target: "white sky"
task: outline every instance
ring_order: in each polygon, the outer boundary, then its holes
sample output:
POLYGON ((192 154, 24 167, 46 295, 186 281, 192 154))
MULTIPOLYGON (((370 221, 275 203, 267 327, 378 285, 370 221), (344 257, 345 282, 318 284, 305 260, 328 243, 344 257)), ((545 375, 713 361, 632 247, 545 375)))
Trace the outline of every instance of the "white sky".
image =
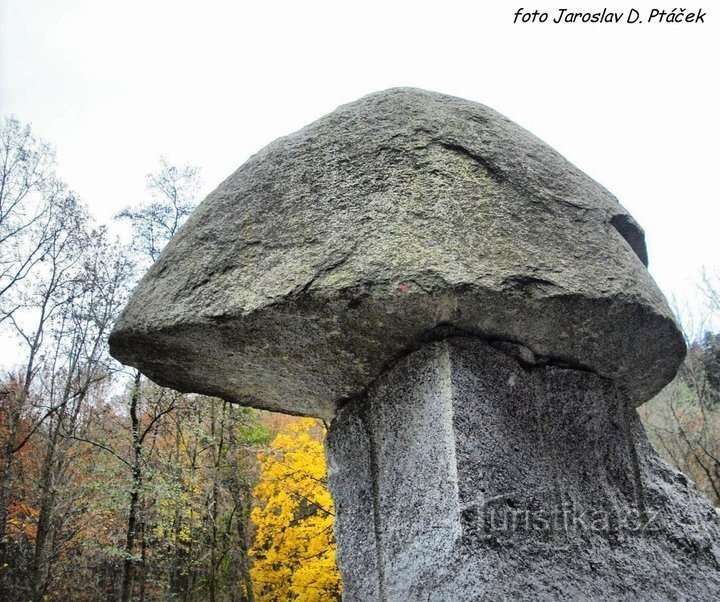
MULTIPOLYGON (((57 147, 60 174, 104 222, 122 207, 144 199, 145 174, 155 168, 162 153, 172 162, 200 165, 207 193, 263 145, 366 93, 398 85, 417 86, 486 103, 538 135, 615 194, 646 230, 652 272, 667 295, 690 297, 702 266, 718 270, 718 177, 720 128, 720 10, 709 8, 705 24, 564 24, 512 25, 513 13, 524 3, 470 1, 417 2, 316 2, 166 1, 0 0, 0 113, 33 122, 34 131, 57 147)), ((555 12, 562 5, 589 10, 663 7, 663 1, 634 0, 628 4, 577 3, 527 6, 555 12)))

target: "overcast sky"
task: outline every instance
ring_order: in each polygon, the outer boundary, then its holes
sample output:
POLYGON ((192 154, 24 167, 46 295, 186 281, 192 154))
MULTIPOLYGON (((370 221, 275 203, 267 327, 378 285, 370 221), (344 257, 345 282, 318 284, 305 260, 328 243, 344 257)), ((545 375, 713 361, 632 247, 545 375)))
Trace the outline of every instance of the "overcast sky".
MULTIPOLYGON (((0 0, 0 113, 31 122, 36 133, 57 147, 60 174, 90 206, 100 221, 106 221, 122 207, 144 199, 145 174, 154 169, 162 153, 172 162, 200 165, 207 193, 263 145, 366 93, 394 86, 416 86, 460 96, 492 106, 545 140, 616 195, 646 230, 652 273, 666 293, 688 298, 702 267, 718 270, 718 223, 720 11, 709 9, 705 24, 513 24, 513 14, 522 4, 476 0, 469 2, 316 2, 166 1, 0 0)), ((559 7, 576 6, 593 12, 606 7, 601 2, 529 6, 550 12, 551 20, 559 7)), ((635 6, 643 15, 664 3, 636 1, 606 8, 621 12, 635 6)))

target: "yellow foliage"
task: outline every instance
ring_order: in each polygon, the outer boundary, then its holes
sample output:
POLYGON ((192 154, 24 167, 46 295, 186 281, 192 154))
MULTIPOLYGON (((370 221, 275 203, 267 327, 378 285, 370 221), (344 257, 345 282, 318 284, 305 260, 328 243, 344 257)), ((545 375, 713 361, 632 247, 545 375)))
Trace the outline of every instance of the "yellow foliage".
POLYGON ((269 452, 259 454, 261 472, 260 479, 254 490, 256 502, 251 518, 256 530, 251 554, 253 561, 251 575, 258 600, 270 602, 293 600, 316 602, 339 600, 341 588, 340 577, 335 561, 335 545, 332 528, 334 507, 327 486, 327 473, 322 444, 316 437, 311 436, 312 431, 318 429, 318 422, 312 419, 299 419, 287 427, 286 432, 277 435, 271 443, 269 452))

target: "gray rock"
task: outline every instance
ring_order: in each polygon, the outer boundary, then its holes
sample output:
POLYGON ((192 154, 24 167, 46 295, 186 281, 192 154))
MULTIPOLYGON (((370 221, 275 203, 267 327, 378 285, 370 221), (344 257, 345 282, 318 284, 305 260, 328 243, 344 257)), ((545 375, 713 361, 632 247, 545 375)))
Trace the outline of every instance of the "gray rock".
POLYGON ((696 491, 688 479, 659 459, 648 443, 635 410, 613 382, 586 371, 547 365, 533 368, 477 339, 452 338, 427 345, 407 356, 382 375, 364 397, 340 408, 326 439, 330 484, 336 507, 337 558, 343 578, 345 600, 425 601, 518 599, 527 600, 720 600, 720 521, 709 501, 696 491))
POLYGON ((683 339, 660 292, 649 276, 643 231, 610 194, 529 133, 483 105, 420 90, 396 89, 367 96, 266 147, 241 167, 204 201, 138 286, 110 337, 111 351, 119 360, 136 366, 160 384, 272 410, 332 418, 327 441, 330 484, 336 506, 338 556, 347 600, 612 599, 717 599, 720 595, 720 526, 714 508, 680 475, 657 458, 647 441, 634 408, 672 379, 685 353, 683 339))
POLYGON ((110 337, 111 352, 122 362, 136 366, 161 385, 219 396, 231 401, 267 409, 331 418, 340 402, 360 395, 394 361, 426 342, 460 332, 515 343, 541 362, 582 368, 613 380, 636 406, 649 398, 672 378, 685 353, 683 340, 662 296, 646 271, 647 256, 642 231, 613 196, 537 138, 486 106, 443 95, 414 89, 393 89, 371 95, 344 106, 298 132, 274 142, 255 155, 208 196, 142 280, 110 337))

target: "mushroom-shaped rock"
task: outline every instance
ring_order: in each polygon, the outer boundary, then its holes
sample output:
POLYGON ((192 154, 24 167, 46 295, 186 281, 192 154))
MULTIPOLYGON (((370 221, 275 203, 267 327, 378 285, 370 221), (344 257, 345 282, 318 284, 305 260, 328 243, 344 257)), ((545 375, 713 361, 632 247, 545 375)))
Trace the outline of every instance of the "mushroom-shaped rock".
POLYGON ((673 377, 685 353, 684 342, 663 298, 648 274, 643 232, 614 197, 525 130, 483 105, 420 90, 396 89, 367 96, 274 143, 253 157, 204 201, 141 282, 111 335, 111 352, 160 383, 253 406, 332 419, 326 440, 329 481, 336 508, 335 532, 345 600, 614 599, 715 599, 720 588, 720 526, 711 504, 652 452, 633 406, 649 398, 673 377))
POLYGON ((615 382, 637 406, 672 379, 686 349, 665 300, 648 274, 643 231, 613 196, 537 138, 493 110, 473 102, 417 89, 390 89, 343 106, 301 130, 272 143, 252 157, 205 199, 140 283, 110 337, 112 355, 138 368, 158 383, 184 391, 201 392, 259 408, 330 418, 343 401, 358 396, 398 359, 427 342, 461 334, 518 346, 531 361, 580 368, 615 382))

